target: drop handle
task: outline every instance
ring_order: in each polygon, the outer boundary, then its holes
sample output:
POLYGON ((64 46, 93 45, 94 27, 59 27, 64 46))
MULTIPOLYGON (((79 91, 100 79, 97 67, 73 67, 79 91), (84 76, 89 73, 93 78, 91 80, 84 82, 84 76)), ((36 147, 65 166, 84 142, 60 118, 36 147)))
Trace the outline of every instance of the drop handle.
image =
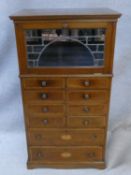
POLYGON ((42 158, 43 156, 44 155, 40 152, 39 152, 35 155, 39 158, 42 158))
POLYGON ((90 137, 93 139, 97 139, 97 134, 94 134, 90 137))
POLYGON ((49 111, 47 107, 45 107, 41 110, 45 113, 49 111))
POLYGON ((35 135, 35 137, 36 140, 41 140, 42 138, 43 137, 39 134, 35 135))
POLYGON ((90 82, 88 81, 84 81, 84 84, 86 87, 90 85, 90 82))
POLYGON ((96 157, 96 153, 94 152, 89 152, 88 154, 87 152, 87 157, 91 158, 95 158, 96 157))
POLYGON ((85 112, 89 112, 89 108, 88 107, 84 107, 83 110, 85 112))
POLYGON ((87 100, 90 98, 89 95, 90 94, 84 94, 83 97, 86 101, 87 100))
POLYGON ((47 82, 46 81, 42 81, 41 84, 42 87, 46 87, 47 86, 47 82))
POLYGON ((48 124, 48 119, 43 119, 42 122, 45 126, 46 125, 48 124))
POLYGON ((48 98, 48 94, 44 93, 42 93, 41 98, 45 100, 46 99, 48 98))
POLYGON ((88 127, 87 126, 91 123, 90 122, 89 120, 84 120, 83 122, 84 126, 88 127))

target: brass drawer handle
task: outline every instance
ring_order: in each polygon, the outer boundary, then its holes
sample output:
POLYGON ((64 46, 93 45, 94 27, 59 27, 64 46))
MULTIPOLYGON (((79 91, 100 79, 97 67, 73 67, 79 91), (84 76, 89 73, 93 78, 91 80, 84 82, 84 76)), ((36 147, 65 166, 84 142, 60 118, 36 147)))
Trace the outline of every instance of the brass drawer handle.
POLYGON ((91 138, 93 139, 97 139, 97 134, 92 134, 91 138))
POLYGON ((40 152, 39 152, 36 154, 37 158, 41 159, 39 158, 43 158, 43 154, 40 152))
POLYGON ((41 98, 45 100, 46 99, 48 98, 48 94, 44 93, 42 93, 41 98))
POLYGON ((83 122, 84 126, 88 126, 90 123, 90 121, 88 120, 84 120, 83 122))
POLYGON ((83 97, 85 100, 89 99, 89 94, 84 94, 83 97))
POLYGON ((35 139, 37 140, 41 140, 42 138, 41 134, 37 134, 36 136, 35 134, 35 139))
POLYGON ((96 157, 96 153, 94 152, 89 152, 88 154, 87 152, 87 157, 92 158, 96 157))
POLYGON ((88 107, 84 107, 83 110, 85 112, 89 112, 89 108, 88 107))
POLYGON ((63 140, 71 140, 72 139, 71 135, 62 135, 61 138, 63 140))
POLYGON ((46 81, 42 81, 41 84, 42 87, 46 87, 47 86, 47 82, 46 81))
POLYGON ((71 157, 71 153, 67 152, 63 152, 62 154, 61 152, 61 156, 64 158, 68 158, 71 157))
POLYGON ((48 124, 48 119, 43 119, 42 122, 45 126, 46 125, 48 124))
POLYGON ((90 82, 88 81, 84 81, 84 84, 86 87, 90 85, 90 82))
POLYGON ((46 113, 47 112, 49 111, 47 107, 45 107, 41 110, 46 113))

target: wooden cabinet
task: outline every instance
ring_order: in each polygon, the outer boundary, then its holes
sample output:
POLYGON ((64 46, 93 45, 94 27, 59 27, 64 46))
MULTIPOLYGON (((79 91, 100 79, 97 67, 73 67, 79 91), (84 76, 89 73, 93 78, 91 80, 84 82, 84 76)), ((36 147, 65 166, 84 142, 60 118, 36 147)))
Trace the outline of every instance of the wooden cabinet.
POLYGON ((109 9, 84 9, 64 10, 23 10, 9 17, 14 21, 15 27, 20 73, 23 101, 25 122, 28 151, 28 168, 43 167, 48 167, 73 168, 84 167, 105 168, 105 149, 108 121, 108 117, 112 76, 112 72, 116 25, 117 20, 121 14, 109 9))

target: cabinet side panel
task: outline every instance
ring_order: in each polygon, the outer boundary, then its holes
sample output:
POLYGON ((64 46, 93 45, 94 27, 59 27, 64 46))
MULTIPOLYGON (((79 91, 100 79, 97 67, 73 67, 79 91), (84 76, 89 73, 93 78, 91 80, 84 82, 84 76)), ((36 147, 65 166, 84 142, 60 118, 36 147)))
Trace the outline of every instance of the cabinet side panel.
POLYGON ((19 64, 19 68, 20 74, 21 74, 26 72, 26 63, 27 65, 26 60, 25 57, 26 59, 26 55, 25 48, 26 50, 25 45, 26 45, 24 41, 24 31, 20 24, 16 23, 15 26, 16 41, 17 46, 18 60, 19 64))
POLYGON ((29 155, 29 126, 28 128, 29 124, 28 125, 29 121, 27 120, 29 120, 27 114, 28 116, 28 109, 26 107, 26 101, 24 97, 24 91, 22 78, 20 79, 21 85, 21 93, 23 105, 22 107, 23 107, 24 122, 25 129, 26 133, 25 131, 26 137, 27 146, 28 156, 28 162, 30 158, 29 155))
POLYGON ((114 54, 115 40, 116 26, 116 22, 110 22, 108 25, 106 37, 106 41, 105 54, 106 59, 104 60, 106 60, 105 65, 107 65, 106 70, 105 68, 104 73, 112 73, 113 64, 114 54))

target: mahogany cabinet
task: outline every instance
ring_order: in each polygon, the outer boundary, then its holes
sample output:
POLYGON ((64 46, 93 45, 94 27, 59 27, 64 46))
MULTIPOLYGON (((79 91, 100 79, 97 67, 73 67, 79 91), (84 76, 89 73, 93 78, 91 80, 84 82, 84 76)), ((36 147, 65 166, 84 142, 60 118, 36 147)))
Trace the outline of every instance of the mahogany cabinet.
POLYGON ((105 168, 105 154, 108 119, 112 76, 113 58, 115 41, 116 23, 121 14, 115 11, 108 9, 59 9, 55 10, 23 10, 9 17, 14 21, 16 36, 18 55, 20 74, 24 112, 27 141, 28 155, 27 168, 45 167, 74 168, 86 167, 105 168))

